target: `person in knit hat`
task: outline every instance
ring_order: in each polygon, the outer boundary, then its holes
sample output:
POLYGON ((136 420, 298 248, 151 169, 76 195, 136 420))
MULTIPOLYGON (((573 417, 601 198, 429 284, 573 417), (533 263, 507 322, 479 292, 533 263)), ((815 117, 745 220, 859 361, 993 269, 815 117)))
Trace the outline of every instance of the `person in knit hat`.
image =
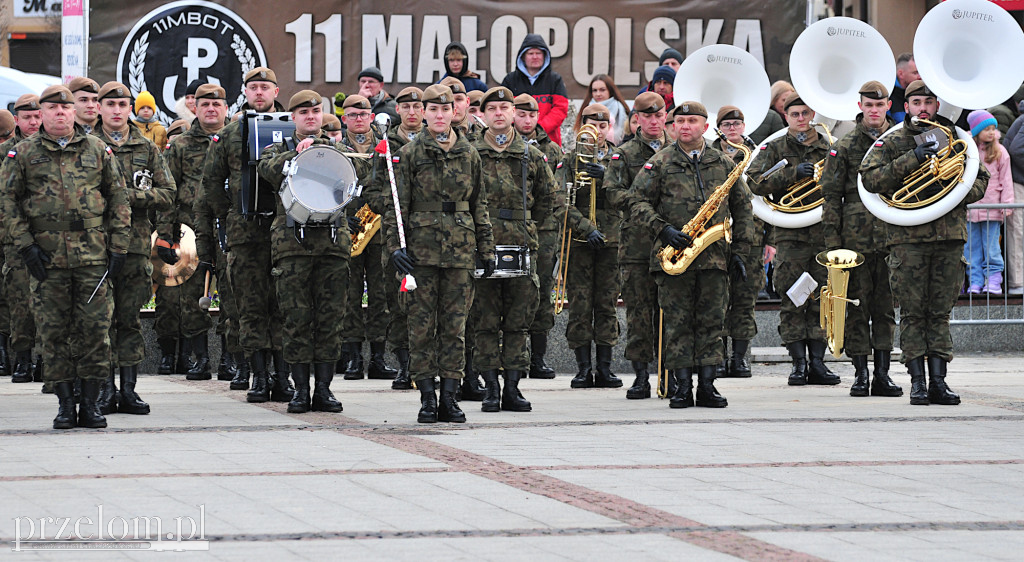
POLYGON ((659 57, 659 66, 669 66, 673 71, 677 71, 684 59, 681 53, 677 50, 673 48, 666 48, 659 57))
POLYGON ((649 83, 639 93, 650 91, 654 92, 662 96, 665 101, 667 113, 670 114, 674 107, 673 96, 673 88, 676 75, 676 71, 670 65, 663 65, 656 68, 649 83))
MULTIPOLYGON (((1012 209, 969 209, 968 214, 968 239, 964 249, 964 256, 968 263, 969 293, 976 294, 982 293, 1001 294, 1004 266, 1003 256, 1000 246, 1000 233, 1003 220, 1012 213, 1012 209)), ((985 193, 978 203, 1014 203, 1014 190, 1009 152, 999 142, 998 122, 993 114, 985 110, 977 110, 970 113, 967 118, 971 131, 990 176, 985 193)))
POLYGON ((137 95, 134 106, 136 117, 133 121, 139 128, 143 135, 153 141, 160 150, 164 150, 168 142, 166 130, 156 117, 155 114, 157 108, 154 96, 149 91, 143 91, 137 95))

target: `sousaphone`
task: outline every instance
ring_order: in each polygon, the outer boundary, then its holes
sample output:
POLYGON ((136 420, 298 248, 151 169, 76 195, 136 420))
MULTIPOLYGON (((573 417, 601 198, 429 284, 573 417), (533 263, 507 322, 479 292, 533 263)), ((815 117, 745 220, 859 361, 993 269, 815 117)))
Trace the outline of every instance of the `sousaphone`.
POLYGON ((769 110, 770 100, 770 83, 764 67, 753 55, 733 45, 715 44, 698 49, 685 59, 678 70, 673 88, 673 96, 676 101, 689 100, 699 100, 708 111, 708 128, 704 135, 709 141, 716 138, 716 120, 719 109, 726 105, 736 106, 743 112, 748 130, 753 130, 763 122, 769 110))

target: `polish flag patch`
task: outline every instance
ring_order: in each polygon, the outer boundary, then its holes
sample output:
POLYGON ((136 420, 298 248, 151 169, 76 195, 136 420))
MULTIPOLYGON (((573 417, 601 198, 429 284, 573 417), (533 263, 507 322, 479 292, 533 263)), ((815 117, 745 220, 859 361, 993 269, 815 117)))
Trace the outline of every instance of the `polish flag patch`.
POLYGON ((765 150, 767 149, 767 145, 763 145, 758 148, 761 150, 765 150))
POLYGON ((880 140, 875 142, 874 145, 875 147, 879 147, 883 146, 884 142, 880 140))
POLYGON ((616 153, 617 154, 613 154, 611 158, 612 160, 616 160, 620 159, 620 154, 616 153))
POLYGON ((7 157, 9 158, 12 158, 16 156, 16 154, 17 154, 15 150, 11 150, 7 153, 7 157))
POLYGON ((653 168, 653 164, 649 163, 646 163, 644 166, 645 169, 649 170, 653 168))
POLYGON ((395 163, 399 163, 400 161, 400 157, 398 156, 393 156, 392 158, 392 162, 395 163))
POLYGON ((108 155, 113 155, 113 153, 110 147, 108 146, 105 148, 108 155))
POLYGON ((562 162, 559 162, 557 166, 556 165, 556 170, 562 168, 563 164, 562 162))
POLYGON ((835 149, 831 149, 829 154, 832 156, 837 156, 837 152, 835 149))
POLYGON ((221 137, 217 134, 215 134, 210 137, 213 142, 219 142, 220 138, 221 137))

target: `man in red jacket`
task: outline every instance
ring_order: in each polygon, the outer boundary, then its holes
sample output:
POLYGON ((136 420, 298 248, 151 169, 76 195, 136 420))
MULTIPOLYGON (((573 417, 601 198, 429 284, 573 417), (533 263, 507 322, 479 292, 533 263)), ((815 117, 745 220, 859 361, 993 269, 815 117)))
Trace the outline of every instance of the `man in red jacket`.
POLYGON ((561 126, 567 115, 568 101, 566 90, 562 77, 551 69, 551 58, 549 49, 543 38, 538 34, 528 34, 521 45, 516 61, 516 70, 507 74, 501 84, 511 90, 516 96, 525 93, 535 98, 539 107, 539 124, 553 141, 561 145, 561 126))

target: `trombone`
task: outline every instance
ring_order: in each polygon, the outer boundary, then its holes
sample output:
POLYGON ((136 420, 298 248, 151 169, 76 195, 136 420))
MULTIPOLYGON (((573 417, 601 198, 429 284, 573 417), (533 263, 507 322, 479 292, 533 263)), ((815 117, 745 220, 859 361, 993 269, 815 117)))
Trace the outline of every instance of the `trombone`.
POLYGON ((588 220, 597 228, 596 211, 596 203, 597 189, 596 180, 580 170, 582 164, 597 162, 597 146, 600 132, 594 124, 584 124, 575 136, 576 148, 576 158, 574 164, 573 183, 566 183, 566 201, 560 240, 560 249, 558 265, 558 274, 555 285, 555 297, 554 310, 555 314, 561 314, 565 302, 569 257, 573 239, 568 224, 569 213, 570 207, 575 207, 577 191, 585 187, 589 188, 590 195, 588 220))

